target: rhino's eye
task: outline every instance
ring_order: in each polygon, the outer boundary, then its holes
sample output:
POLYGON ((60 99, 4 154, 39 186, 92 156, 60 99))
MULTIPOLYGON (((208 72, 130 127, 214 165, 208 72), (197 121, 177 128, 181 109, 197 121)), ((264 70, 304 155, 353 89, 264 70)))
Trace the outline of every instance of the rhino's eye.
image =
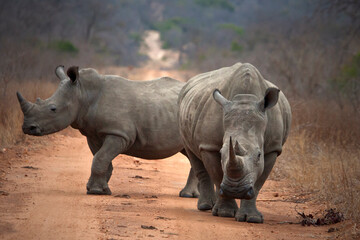
POLYGON ((52 105, 51 107, 50 105, 50 110, 55 113, 56 111, 56 106, 52 105))
POLYGON ((258 153, 257 157, 258 161, 261 157, 261 153, 258 153))

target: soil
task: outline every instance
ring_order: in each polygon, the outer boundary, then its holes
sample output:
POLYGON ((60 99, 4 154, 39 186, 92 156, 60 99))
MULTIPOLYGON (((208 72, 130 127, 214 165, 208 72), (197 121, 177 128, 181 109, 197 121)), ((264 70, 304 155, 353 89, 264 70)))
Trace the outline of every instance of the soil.
POLYGON ((164 239, 267 239, 332 239, 336 233, 328 233, 329 226, 313 227, 304 227, 299 224, 300 220, 295 210, 303 212, 313 212, 320 209, 288 188, 285 180, 280 181, 268 180, 262 190, 258 198, 258 209, 263 213, 265 221, 262 225, 236 222, 233 218, 223 218, 212 216, 210 211, 202 212, 197 210, 196 205, 197 199, 177 197, 185 183, 190 165, 187 159, 180 154, 161 160, 145 160, 120 154, 113 162, 114 172, 109 184, 113 194, 109 196, 86 195, 86 185, 90 172, 92 155, 87 146, 86 139, 74 130, 66 130, 59 133, 40 138, 28 137, 23 144, 7 149, 2 149, 0 153, 0 239, 164 239))

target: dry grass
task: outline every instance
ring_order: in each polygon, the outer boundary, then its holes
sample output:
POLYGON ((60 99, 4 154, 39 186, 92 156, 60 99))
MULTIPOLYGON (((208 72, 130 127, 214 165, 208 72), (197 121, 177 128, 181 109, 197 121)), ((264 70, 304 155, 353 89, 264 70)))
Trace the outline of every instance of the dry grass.
POLYGON ((329 102, 319 102, 315 100, 310 100, 306 101, 292 103, 293 115, 293 123, 290 137, 285 145, 284 154, 279 158, 279 162, 276 165, 273 177, 280 176, 290 180, 290 184, 301 192, 308 192, 313 199, 326 204, 328 208, 334 207, 344 213, 345 217, 359 223, 360 221, 360 149, 359 145, 360 135, 359 116, 354 115, 355 113, 349 109, 339 109, 336 105, 329 102))

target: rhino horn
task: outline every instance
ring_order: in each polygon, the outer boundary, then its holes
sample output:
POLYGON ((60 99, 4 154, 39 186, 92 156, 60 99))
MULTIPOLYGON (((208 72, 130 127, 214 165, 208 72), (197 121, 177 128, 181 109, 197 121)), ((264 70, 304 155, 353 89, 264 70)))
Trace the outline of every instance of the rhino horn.
POLYGON ((213 93, 213 97, 217 103, 219 103, 224 109, 225 107, 225 105, 226 107, 229 102, 230 104, 230 101, 225 98, 218 89, 215 89, 213 93))
POLYGON ((33 104, 25 99, 19 92, 15 93, 17 94, 17 97, 20 104, 21 108, 23 112, 24 113, 25 113, 30 109, 33 104))
POLYGON ((64 66, 62 65, 60 65, 56 67, 55 72, 56 76, 61 80, 66 79, 67 77, 64 70, 64 66))
POLYGON ((243 156, 245 156, 246 152, 245 148, 243 146, 242 147, 238 141, 236 141, 235 146, 235 151, 236 155, 243 156))
POLYGON ((230 136, 229 149, 229 160, 226 167, 227 167, 227 171, 229 176, 229 173, 235 170, 236 171, 240 170, 242 168, 243 164, 242 165, 242 160, 238 161, 236 158, 236 152, 233 146, 232 142, 232 138, 230 136))

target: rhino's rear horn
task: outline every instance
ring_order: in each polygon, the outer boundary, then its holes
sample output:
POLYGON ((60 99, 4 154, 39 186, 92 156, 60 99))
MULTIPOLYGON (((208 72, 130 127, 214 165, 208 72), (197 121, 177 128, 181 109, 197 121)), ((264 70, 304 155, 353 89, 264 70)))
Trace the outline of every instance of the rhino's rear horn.
POLYGON ((15 93, 17 94, 17 97, 21 107, 21 111, 22 110, 24 114, 31 108, 32 104, 33 103, 31 103, 24 98, 19 92, 15 93))
POLYGON ((73 83, 77 80, 78 80, 79 76, 79 67, 77 66, 73 66, 71 67, 67 70, 67 74, 69 78, 70 78, 73 83))
POLYGON ((55 72, 56 76, 61 80, 63 80, 67 78, 67 77, 64 71, 64 66, 62 65, 60 65, 56 67, 55 72))
POLYGON ((235 147, 235 151, 236 155, 243 156, 245 156, 247 151, 246 150, 243 146, 242 147, 238 141, 236 141, 235 147))

